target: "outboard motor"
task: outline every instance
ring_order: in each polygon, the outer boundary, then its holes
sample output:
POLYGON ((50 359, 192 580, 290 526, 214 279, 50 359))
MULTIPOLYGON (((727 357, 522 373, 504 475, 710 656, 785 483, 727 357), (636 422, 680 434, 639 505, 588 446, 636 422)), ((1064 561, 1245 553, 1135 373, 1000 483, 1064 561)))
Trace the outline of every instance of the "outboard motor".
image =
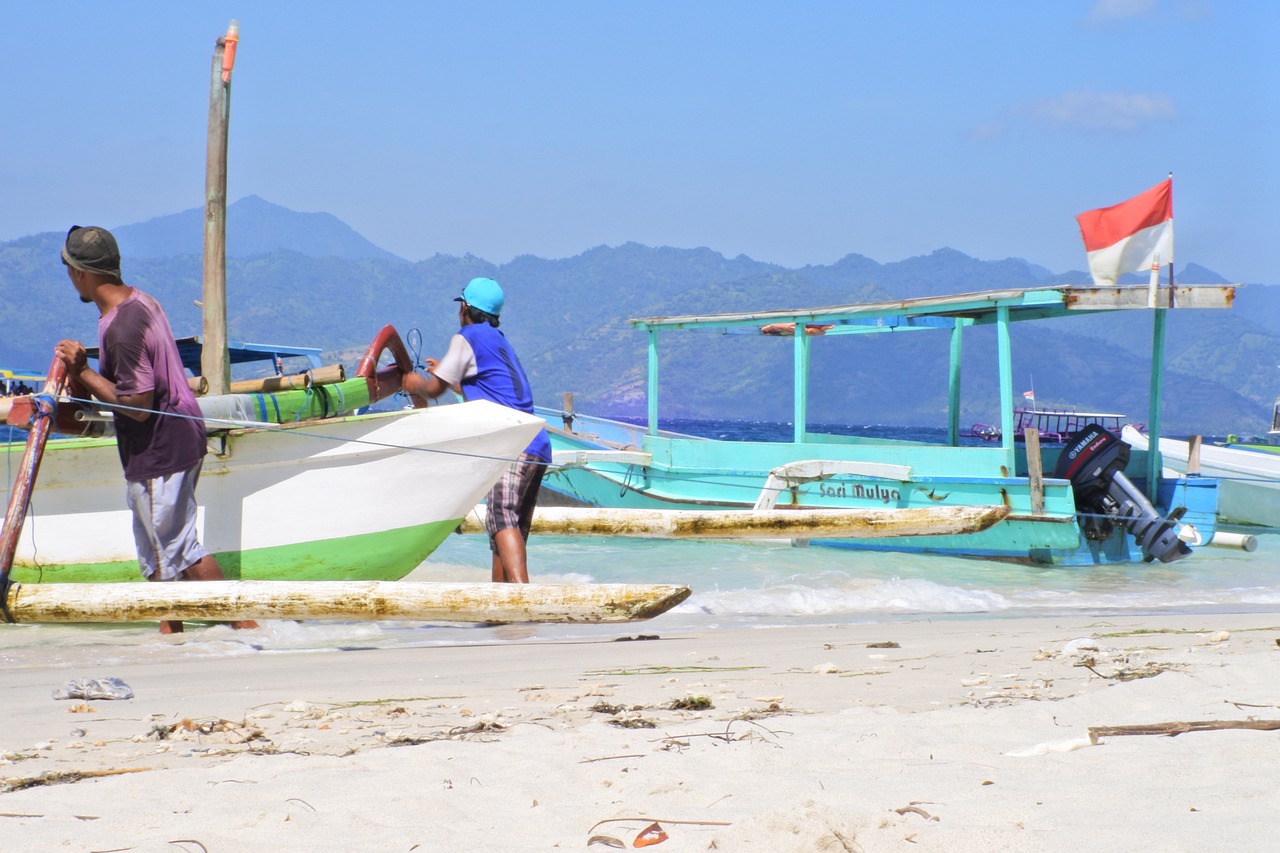
POLYGON ((1096 424, 1090 424, 1070 437, 1058 461, 1054 476, 1071 481, 1077 506, 1083 512, 1093 514, 1082 516, 1081 525, 1087 539, 1101 541, 1108 537, 1115 523, 1122 523, 1135 538, 1143 553, 1144 562, 1158 561, 1168 563, 1190 555, 1191 549, 1178 537, 1177 520, 1185 510, 1179 508, 1168 518, 1162 516, 1123 473, 1129 459, 1130 447, 1096 424))

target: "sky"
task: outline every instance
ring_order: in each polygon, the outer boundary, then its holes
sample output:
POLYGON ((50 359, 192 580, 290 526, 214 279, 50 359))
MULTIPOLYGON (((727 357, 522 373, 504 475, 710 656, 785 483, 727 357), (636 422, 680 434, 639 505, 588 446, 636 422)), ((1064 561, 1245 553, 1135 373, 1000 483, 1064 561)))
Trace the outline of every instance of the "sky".
POLYGON ((1280 61, 1280 3, 1273 0, 854 0, 794 2, 555 2, 333 2, 292 0, 77 3, 29 0, 5 7, 6 46, 0 54, 0 242, 85 223, 114 228, 203 205, 210 68, 215 40, 236 17, 242 31, 232 80, 228 198, 255 195, 298 212, 330 212, 379 246, 409 260, 470 253, 498 264, 524 254, 563 259, 601 245, 700 247, 791 267, 832 263, 851 253, 888 263, 948 247, 987 261, 1017 256, 1057 272, 1088 268, 1075 215, 1135 196, 1173 173, 1177 266, 1198 262, 1234 282, 1280 284, 1280 61))

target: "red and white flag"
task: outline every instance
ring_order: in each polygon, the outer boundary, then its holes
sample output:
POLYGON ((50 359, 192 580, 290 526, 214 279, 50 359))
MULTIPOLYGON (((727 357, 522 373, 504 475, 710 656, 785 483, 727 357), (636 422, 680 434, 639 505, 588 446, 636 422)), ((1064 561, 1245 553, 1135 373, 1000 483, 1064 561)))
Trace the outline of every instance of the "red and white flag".
POLYGON ((1157 260, 1161 264, 1173 264, 1172 178, 1170 178, 1141 194, 1114 206, 1088 211, 1079 215, 1077 219, 1088 255, 1090 271, 1096 285, 1113 285, 1123 272, 1146 272, 1157 260))

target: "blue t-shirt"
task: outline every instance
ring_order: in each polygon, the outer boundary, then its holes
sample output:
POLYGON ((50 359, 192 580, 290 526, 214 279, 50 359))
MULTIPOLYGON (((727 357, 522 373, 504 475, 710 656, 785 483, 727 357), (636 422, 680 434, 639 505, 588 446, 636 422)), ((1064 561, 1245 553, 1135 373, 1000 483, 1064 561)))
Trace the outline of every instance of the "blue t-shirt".
MULTIPOLYGON (((474 375, 462 378, 460 382, 464 397, 468 400, 483 399, 530 414, 534 413, 531 387, 513 347, 500 330, 485 323, 464 326, 458 331, 471 347, 475 358, 476 371, 474 375)), ((548 435, 544 428, 524 451, 544 462, 551 462, 551 449, 548 435)))

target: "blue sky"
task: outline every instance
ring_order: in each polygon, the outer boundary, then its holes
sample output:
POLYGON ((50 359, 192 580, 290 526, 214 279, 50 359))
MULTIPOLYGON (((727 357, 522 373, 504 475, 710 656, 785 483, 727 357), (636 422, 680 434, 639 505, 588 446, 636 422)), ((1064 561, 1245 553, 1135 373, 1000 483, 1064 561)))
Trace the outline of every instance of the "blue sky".
POLYGON ((67 3, 55 0, 6 8, 0 170, 0 240, 90 223, 113 227, 202 205, 209 74, 213 42, 234 16, 242 27, 232 94, 229 198, 254 194, 294 210, 331 212, 380 246, 408 259, 469 252, 500 264, 522 253, 554 259, 625 242, 710 249, 790 266, 831 263, 852 252, 887 263, 947 246, 986 260, 1018 256, 1056 271, 1087 268, 1074 215, 1136 195, 1173 172, 1177 263, 1198 262, 1235 281, 1279 283, 1280 123, 1280 4, 1271 0, 972 0, 965 2, 444 2, 67 3))

